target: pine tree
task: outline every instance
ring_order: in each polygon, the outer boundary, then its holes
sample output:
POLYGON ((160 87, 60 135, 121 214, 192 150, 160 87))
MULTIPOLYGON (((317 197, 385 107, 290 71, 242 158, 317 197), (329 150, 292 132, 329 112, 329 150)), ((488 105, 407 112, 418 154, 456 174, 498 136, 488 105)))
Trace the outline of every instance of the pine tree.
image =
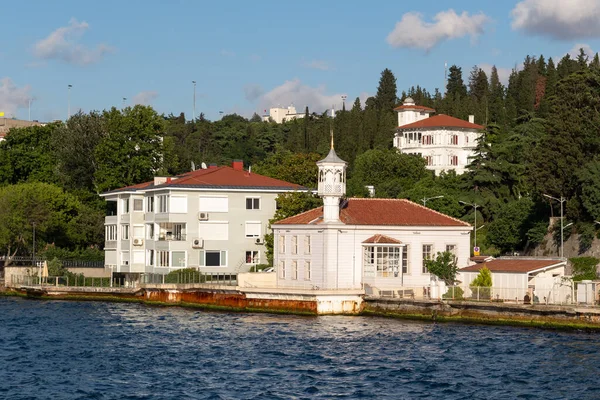
POLYGON ((505 121, 504 94, 505 89, 500 81, 498 73, 496 66, 493 66, 491 71, 489 95, 489 121, 496 123, 503 126, 505 121))
POLYGON ((467 89, 463 81, 462 74, 462 69, 453 64, 449 69, 449 73, 448 78, 446 89, 446 96, 448 96, 461 99, 465 99, 467 96, 467 89))
POLYGON ((579 53, 576 59, 579 68, 577 69, 582 70, 587 70, 588 66, 589 57, 588 57, 583 48, 579 48, 579 53))
POLYGON ((600 71, 600 61, 598 53, 596 53, 589 66, 590 70, 599 71, 600 71))
POLYGON ((381 73, 379 84, 375 98, 376 104, 379 110, 383 110, 392 113, 393 109, 397 103, 397 92, 396 79, 392 71, 386 68, 381 73))

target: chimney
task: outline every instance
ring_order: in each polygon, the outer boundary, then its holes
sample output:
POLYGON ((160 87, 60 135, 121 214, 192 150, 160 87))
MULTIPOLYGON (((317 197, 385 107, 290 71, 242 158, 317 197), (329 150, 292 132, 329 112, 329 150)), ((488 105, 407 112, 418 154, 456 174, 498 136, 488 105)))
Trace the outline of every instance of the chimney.
POLYGON ((208 169, 215 169, 217 168, 217 164, 215 163, 211 163, 210 165, 209 163, 208 169))
POLYGON ((470 123, 475 123, 474 120, 474 115, 469 115, 468 120, 470 123))
POLYGON ((243 161, 241 160, 234 160, 232 163, 232 168, 235 170, 243 171, 244 169, 243 161))
POLYGON ((171 177, 167 177, 166 179, 166 183, 171 183, 172 179, 171 177))

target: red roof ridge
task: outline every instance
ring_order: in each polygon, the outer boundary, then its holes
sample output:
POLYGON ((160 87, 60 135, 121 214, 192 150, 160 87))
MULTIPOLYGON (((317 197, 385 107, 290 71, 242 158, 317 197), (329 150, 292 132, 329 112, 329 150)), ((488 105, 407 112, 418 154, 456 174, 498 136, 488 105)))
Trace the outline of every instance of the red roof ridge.
POLYGON ((437 115, 427 118, 422 119, 418 121, 396 127, 399 129, 423 128, 446 127, 450 127, 466 129, 471 129, 482 130, 486 128, 481 125, 475 124, 465 120, 444 114, 437 114, 437 115))
POLYGON ((318 210, 323 208, 323 206, 318 206, 320 207, 313 208, 298 214, 293 215, 274 222, 273 224, 275 224, 284 223, 281 221, 285 221, 291 218, 294 218, 299 217, 304 215, 318 210))
POLYGON ((367 244, 371 243, 376 244, 401 244, 403 243, 399 240, 386 235, 378 234, 375 234, 361 243, 367 243, 367 244))
POLYGON ((419 207, 430 211, 437 214, 451 219, 455 221, 463 224, 467 226, 471 227, 471 224, 446 214, 442 213, 438 211, 427 207, 407 199, 397 199, 399 200, 403 200, 407 202, 411 203, 419 207))

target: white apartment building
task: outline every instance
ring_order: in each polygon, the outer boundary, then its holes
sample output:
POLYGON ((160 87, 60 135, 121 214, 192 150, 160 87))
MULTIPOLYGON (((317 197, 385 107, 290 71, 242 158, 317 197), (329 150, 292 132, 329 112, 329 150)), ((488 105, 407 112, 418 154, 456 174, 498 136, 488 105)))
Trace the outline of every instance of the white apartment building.
POLYGON ((394 109, 398 114, 398 125, 394 139, 394 147, 405 154, 417 154, 426 159, 428 169, 435 171, 436 175, 443 171, 453 170, 458 174, 464 173, 465 169, 474 153, 478 138, 482 135, 483 126, 474 123, 474 116, 469 116, 469 122, 442 114, 429 117, 435 110, 431 108, 416 105, 413 99, 408 96, 401 106, 394 109))
POLYGON ((286 108, 282 108, 278 107, 270 108, 269 113, 270 114, 266 114, 266 109, 265 111, 265 115, 263 115, 263 121, 268 121, 271 119, 275 122, 279 124, 288 121, 299 118, 304 118, 305 114, 304 112, 300 113, 297 112, 295 106, 291 105, 286 108))
MULTIPOLYGON (((397 290, 403 288, 426 288, 431 285, 432 277, 425 266, 425 261, 433 257, 439 252, 449 251, 455 254, 458 267, 466 267, 469 263, 471 225, 404 199, 344 198, 346 190, 346 163, 338 157, 332 147, 327 157, 317 163, 319 169, 318 184, 318 194, 323 198, 324 206, 278 221, 272 225, 274 236, 274 264, 277 270, 277 288, 293 288, 335 290, 363 289, 369 287, 381 290, 397 290)), ((422 291, 414 293, 418 297, 424 295, 422 291)))
POLYGON ((267 262, 264 243, 264 236, 276 209, 276 197, 281 193, 307 189, 298 185, 252 173, 244 170, 242 161, 234 161, 232 167, 212 165, 206 169, 197 170, 174 177, 157 177, 152 181, 103 193, 105 200, 113 205, 111 215, 105 217, 105 265, 115 273, 128 274, 128 280, 133 280, 142 273, 153 273, 166 274, 177 269, 193 267, 205 272, 233 273, 246 272, 254 265, 267 262))

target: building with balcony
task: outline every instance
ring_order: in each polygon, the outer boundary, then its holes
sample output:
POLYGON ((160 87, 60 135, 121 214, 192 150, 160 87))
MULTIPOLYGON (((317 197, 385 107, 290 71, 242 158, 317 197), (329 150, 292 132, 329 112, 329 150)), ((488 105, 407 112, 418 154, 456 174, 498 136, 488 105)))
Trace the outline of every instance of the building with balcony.
POLYGON ((436 175, 443 171, 453 170, 458 174, 464 173, 476 146, 479 138, 482 134, 483 126, 474 123, 474 116, 469 116, 469 122, 443 114, 429 116, 436 111, 431 108, 415 105, 413 98, 407 97, 401 106, 394 109, 398 114, 398 122, 393 145, 401 152, 405 154, 416 154, 422 156, 427 161, 427 168, 435 171, 436 175))
POLYGON ((247 271, 254 265, 267 262, 264 243, 264 236, 276 209, 276 197, 281 193, 307 189, 298 185, 252 173, 243 169, 243 161, 234 161, 231 167, 214 165, 174 177, 157 177, 152 181, 107 192, 101 195, 109 204, 111 212, 105 217, 105 265, 115 273, 128 274, 127 280, 135 280, 137 275, 144 273, 166 274, 177 269, 193 267, 205 272, 234 273, 247 271))
POLYGON ((346 190, 346 163, 337 156, 332 146, 329 156, 318 162, 318 193, 323 199, 324 206, 275 222, 272 226, 274 237, 274 264, 277 274, 277 287, 293 289, 358 290, 368 289, 407 293, 412 293, 416 297, 422 297, 435 280, 427 270, 426 261, 436 256, 438 252, 449 251, 455 255, 458 267, 466 267, 469 263, 471 226, 464 222, 404 199, 344 198, 346 190))

